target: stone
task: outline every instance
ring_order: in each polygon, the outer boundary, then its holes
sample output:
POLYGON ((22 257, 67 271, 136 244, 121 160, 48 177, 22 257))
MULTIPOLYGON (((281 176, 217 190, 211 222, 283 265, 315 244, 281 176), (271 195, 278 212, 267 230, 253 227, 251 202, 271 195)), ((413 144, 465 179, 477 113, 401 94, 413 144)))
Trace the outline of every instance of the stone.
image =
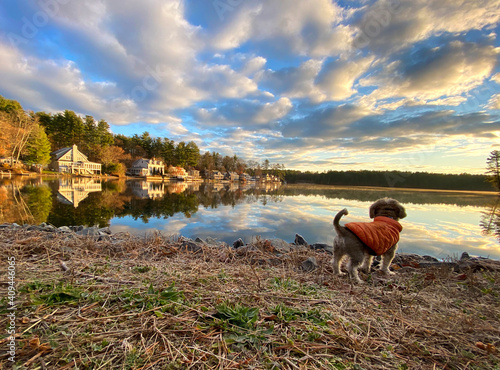
POLYGON ((463 252, 460 259, 461 261, 464 260, 469 260, 471 258, 469 254, 467 252, 463 252))
POLYGON ((233 248, 237 249, 238 248, 243 247, 245 245, 242 239, 240 238, 238 239, 234 242, 233 243, 233 248))
POLYGON ((211 245, 217 245, 218 243, 216 239, 209 237, 207 237, 206 240, 206 244, 211 245))
POLYGON ((68 233, 73 231, 67 226, 62 226, 57 229, 61 232, 68 233))
POLYGON ((315 243, 311 245, 310 244, 310 248, 314 250, 328 252, 326 253, 333 254, 333 246, 328 245, 323 243, 315 243))
POLYGON ((100 234, 98 228, 94 227, 89 227, 91 228, 83 228, 83 229, 76 232, 76 234, 86 236, 100 236, 100 234))
POLYGON ((317 261, 315 257, 309 257, 308 259, 302 262, 301 267, 304 272, 309 272, 315 270, 318 266, 317 261))
POLYGON ((305 245, 305 246, 309 245, 305 239, 300 235, 299 234, 295 234, 295 239, 294 244, 299 245, 305 245))
POLYGON ((202 250, 202 247, 193 241, 189 241, 187 240, 181 243, 180 250, 186 252, 197 253, 202 250))
POLYGON ((275 250, 280 253, 287 253, 291 251, 292 251, 293 247, 287 242, 281 239, 276 238, 274 239, 270 239, 268 240, 270 243, 272 247, 274 247, 275 250))

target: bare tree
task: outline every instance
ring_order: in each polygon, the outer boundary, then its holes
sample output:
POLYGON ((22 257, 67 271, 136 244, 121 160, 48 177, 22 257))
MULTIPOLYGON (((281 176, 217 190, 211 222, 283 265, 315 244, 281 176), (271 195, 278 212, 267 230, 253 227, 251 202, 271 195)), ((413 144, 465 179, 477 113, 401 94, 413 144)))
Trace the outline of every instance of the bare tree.
POLYGON ((38 117, 32 113, 28 114, 22 110, 15 110, 11 112, 3 114, 0 118, 1 126, 5 126, 7 130, 6 130, 8 141, 10 145, 8 152, 11 158, 11 166, 13 166, 15 162, 18 162, 20 157, 24 150, 32 132, 38 125, 38 117))

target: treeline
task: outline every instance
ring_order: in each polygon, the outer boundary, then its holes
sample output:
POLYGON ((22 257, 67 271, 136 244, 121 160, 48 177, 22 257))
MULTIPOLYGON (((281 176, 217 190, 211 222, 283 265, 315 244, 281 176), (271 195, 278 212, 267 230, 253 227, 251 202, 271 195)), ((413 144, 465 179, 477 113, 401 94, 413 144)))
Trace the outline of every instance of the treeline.
POLYGON ((305 172, 290 170, 285 171, 285 179, 290 183, 310 183, 327 185, 350 186, 370 186, 400 188, 419 188, 426 189, 459 190, 494 191, 492 184, 486 181, 487 176, 483 175, 461 174, 442 174, 422 172, 388 171, 329 171, 320 173, 316 172, 305 172))
POLYGON ((178 166, 188 169, 196 169, 202 171, 218 170, 224 172, 247 172, 251 175, 259 175, 270 173, 283 178, 284 165, 272 164, 267 160, 260 163, 256 161, 245 161, 236 155, 224 156, 216 152, 206 152, 202 154, 194 141, 176 143, 165 137, 153 137, 147 132, 130 137, 123 135, 113 135, 107 122, 103 119, 97 120, 89 115, 81 117, 72 111, 68 110, 54 114, 43 112, 25 112, 19 102, 0 96, 0 157, 10 157, 12 166, 21 161, 28 164, 47 165, 50 161, 50 152, 75 144, 91 161, 102 163, 104 174, 123 175, 137 158, 155 158, 163 161, 166 166, 178 166))
POLYGON ((107 122, 103 119, 97 120, 90 116, 80 117, 75 112, 68 110, 54 114, 43 112, 25 112, 19 102, 0 97, 0 157, 11 157, 13 166, 18 160, 30 164, 47 165, 50 161, 50 152, 75 144, 92 161, 103 164, 103 174, 123 175, 135 160, 142 157, 161 159, 165 164, 203 171, 215 170, 241 173, 246 172, 251 175, 272 174, 290 183, 304 182, 328 185, 366 186, 460 190, 495 190, 491 184, 486 182, 487 175, 475 175, 465 174, 455 175, 418 172, 386 171, 351 171, 305 172, 285 169, 283 164, 274 164, 266 160, 259 162, 252 160, 245 161, 236 155, 224 156, 216 152, 201 153, 195 142, 175 142, 165 137, 153 137, 147 132, 130 137, 123 135, 113 135, 107 122))

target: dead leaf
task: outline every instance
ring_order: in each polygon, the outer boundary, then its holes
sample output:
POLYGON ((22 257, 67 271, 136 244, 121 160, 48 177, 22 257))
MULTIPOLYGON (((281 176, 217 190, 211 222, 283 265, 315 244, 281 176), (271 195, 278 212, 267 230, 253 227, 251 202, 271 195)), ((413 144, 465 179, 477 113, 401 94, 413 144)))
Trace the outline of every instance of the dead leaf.
POLYGON ((31 348, 36 349, 38 349, 40 346, 40 341, 38 337, 36 337, 34 338, 29 340, 29 344, 31 348))

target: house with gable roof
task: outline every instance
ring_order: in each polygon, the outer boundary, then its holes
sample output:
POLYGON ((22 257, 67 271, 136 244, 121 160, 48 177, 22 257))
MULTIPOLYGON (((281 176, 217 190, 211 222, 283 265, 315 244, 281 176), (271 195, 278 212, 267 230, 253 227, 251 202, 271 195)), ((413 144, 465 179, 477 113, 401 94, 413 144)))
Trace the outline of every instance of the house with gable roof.
POLYGON ((79 151, 76 145, 71 146, 73 147, 68 147, 57 150, 51 153, 51 161, 49 168, 55 172, 84 175, 93 175, 102 173, 102 164, 89 161, 86 155, 79 151))
POLYGON ((164 176, 164 162, 160 160, 154 159, 156 158, 150 159, 141 158, 134 161, 128 171, 131 175, 138 176, 164 176))

